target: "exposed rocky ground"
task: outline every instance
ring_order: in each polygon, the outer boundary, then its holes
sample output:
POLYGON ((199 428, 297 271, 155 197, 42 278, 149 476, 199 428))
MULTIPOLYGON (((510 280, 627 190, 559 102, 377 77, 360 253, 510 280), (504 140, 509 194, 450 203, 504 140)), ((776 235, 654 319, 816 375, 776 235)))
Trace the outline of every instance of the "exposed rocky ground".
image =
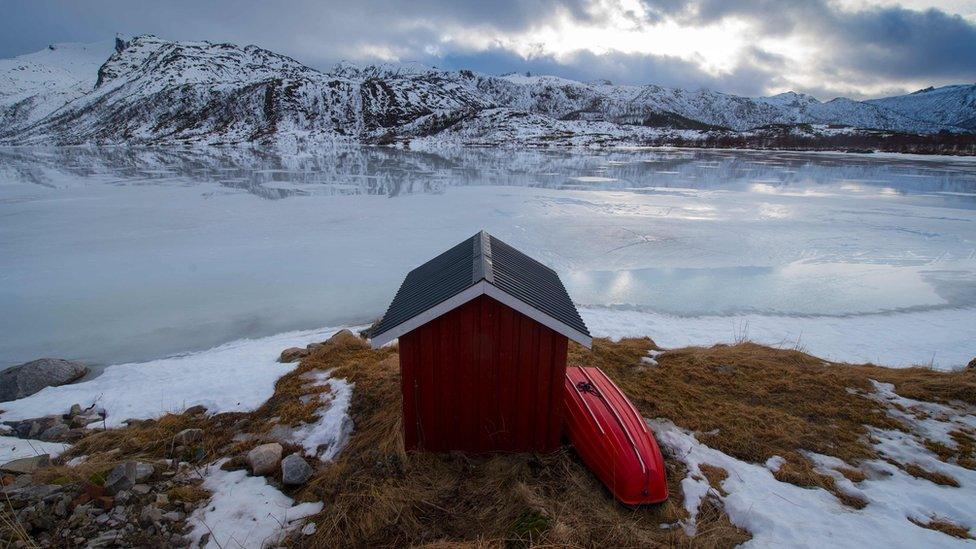
POLYGON ((399 366, 396 346, 372 350, 364 340, 344 330, 326 342, 284 350, 280 359, 296 361, 295 369, 278 380, 273 396, 252 412, 210 414, 201 406, 108 430, 99 427, 99 409, 74 406, 63 415, 12 422, 10 435, 70 441, 73 445, 59 456, 33 456, 0 466, 6 502, 0 515, 0 535, 9 545, 83 547, 284 545, 301 547, 442 544, 617 546, 703 545, 727 548, 750 539, 769 544, 798 543, 825 535, 825 527, 850 544, 869 531, 872 537, 944 545, 971 539, 970 492, 976 477, 976 368, 948 372, 831 363, 798 351, 774 349, 745 342, 708 348, 660 349, 650 339, 596 340, 591 351, 573 345, 569 361, 600 366, 651 421, 665 454, 671 498, 663 504, 633 510, 616 504, 568 447, 552 454, 479 457, 404 453, 401 431, 399 366), (234 537, 220 524, 236 513, 265 519, 284 508, 256 538, 234 537), (804 508, 800 515, 769 499, 774 494, 804 508), (891 491, 900 494, 910 485, 914 498, 885 499, 891 491), (267 487, 270 493, 248 491, 243 481, 267 487), (802 531, 808 538, 783 538, 802 531), (795 529, 798 515, 806 527, 795 529), (339 422, 329 413, 342 410, 339 422))

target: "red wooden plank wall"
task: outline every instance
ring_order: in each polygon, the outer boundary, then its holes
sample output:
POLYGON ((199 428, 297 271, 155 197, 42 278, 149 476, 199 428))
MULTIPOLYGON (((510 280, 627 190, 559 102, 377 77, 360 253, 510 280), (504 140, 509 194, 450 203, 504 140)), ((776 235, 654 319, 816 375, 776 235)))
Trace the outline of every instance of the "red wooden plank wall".
POLYGON ((477 454, 496 452, 550 451, 560 446, 562 434, 562 398, 568 341, 566 337, 487 296, 481 296, 400 337, 399 346, 402 381, 405 440, 407 450, 460 451, 477 454))

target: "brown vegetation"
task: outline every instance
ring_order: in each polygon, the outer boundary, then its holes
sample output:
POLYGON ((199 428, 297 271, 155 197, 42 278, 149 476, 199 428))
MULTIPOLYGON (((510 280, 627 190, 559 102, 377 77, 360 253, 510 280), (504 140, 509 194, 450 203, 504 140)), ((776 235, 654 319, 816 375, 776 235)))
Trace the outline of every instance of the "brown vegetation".
MULTIPOLYGON (((357 384, 350 412, 357 429, 336 461, 319 471, 297 497, 330 502, 313 520, 318 524, 316 534, 295 542, 306 546, 440 544, 502 545, 657 546, 693 543, 676 521, 685 517, 680 484, 686 473, 679 460, 668 459, 670 500, 663 505, 634 509, 618 505, 568 448, 549 455, 503 455, 488 457, 405 453, 401 434, 399 368, 394 348, 375 351, 350 345, 343 349, 319 348, 301 363, 300 370, 334 368, 335 375, 357 384)), ((709 509, 698 516, 696 544, 719 547, 734 545, 748 539, 750 535, 732 525, 717 502, 709 502, 709 509)))
MULTIPOLYGON (((314 374, 327 371, 356 385, 350 412, 356 429, 337 460, 319 467, 306 486, 288 491, 297 499, 329 502, 313 519, 318 528, 312 536, 296 536, 289 542, 299 546, 486 545, 660 546, 673 545, 733 546, 750 538, 748 533, 732 524, 721 506, 727 470, 703 463, 699 468, 715 492, 706 497, 695 520, 697 535, 690 538, 678 522, 687 519, 680 483, 687 473, 681 460, 665 452, 671 500, 661 505, 633 509, 618 505, 569 448, 547 455, 503 455, 483 457, 405 453, 402 440, 399 367, 396 346, 373 350, 352 334, 345 334, 324 345, 313 346, 294 371, 279 379, 274 395, 255 412, 213 415, 168 415, 154 421, 134 422, 127 428, 91 434, 78 442, 66 456, 88 455, 86 463, 76 467, 54 467, 43 473, 49 482, 88 481, 126 459, 158 460, 172 456, 173 437, 184 428, 203 428, 204 439, 187 450, 202 464, 247 450, 277 426, 313 421, 329 389, 328 382, 313 383, 314 374)), ((627 393, 644 416, 668 418, 710 446, 742 460, 761 464, 774 455, 786 460, 774 475, 779 481, 829 490, 847 505, 860 508, 866 503, 839 490, 834 477, 814 468, 804 450, 835 456, 847 462, 836 470, 854 483, 867 477, 857 466, 863 460, 880 458, 869 440, 868 426, 886 429, 909 429, 886 412, 887 404, 864 396, 872 391, 871 379, 894 384, 899 394, 920 400, 976 404, 976 370, 949 373, 920 368, 901 370, 831 363, 795 350, 780 350, 749 343, 671 350, 657 357, 658 366, 648 366, 639 360, 657 345, 646 339, 596 340, 591 351, 572 345, 569 362, 599 366, 627 393)), ((974 464, 975 434, 961 430, 952 433, 956 448, 928 440, 925 445, 947 463, 974 464)), ((912 464, 895 463, 911 474, 950 486, 955 480, 912 464)), ((208 496, 203 492, 172 494, 171 498, 198 502, 208 496)), ((949 533, 950 526, 935 520, 922 526, 949 533)))
MULTIPOLYGON (((870 379, 894 384, 898 394, 925 401, 976 403, 976 371, 941 372, 926 368, 891 369, 870 365, 834 364, 797 350, 775 349, 748 342, 671 350, 657 357, 658 366, 649 369, 639 361, 649 349, 657 348, 652 340, 646 338, 615 341, 596 340, 591 351, 575 345, 570 348, 570 362, 599 366, 623 389, 646 417, 666 417, 682 427, 696 432, 699 441, 747 462, 762 463, 776 455, 786 459, 775 478, 795 485, 826 488, 847 504, 860 509, 865 503, 838 490, 834 478, 814 470, 813 465, 800 452, 804 450, 838 457, 851 465, 838 471, 857 483, 865 475, 856 467, 860 461, 879 457, 868 439, 868 427, 905 430, 909 427, 887 414, 884 404, 863 396, 873 391, 870 379)), ((955 453, 946 457, 967 457, 973 446, 959 445, 961 456, 955 453)), ((934 479, 936 474, 928 472, 924 478, 934 479)))
POLYGON ((911 522, 921 527, 941 532, 950 536, 962 539, 976 539, 970 533, 968 529, 952 522, 947 519, 936 517, 932 517, 927 523, 914 518, 908 518, 911 522))

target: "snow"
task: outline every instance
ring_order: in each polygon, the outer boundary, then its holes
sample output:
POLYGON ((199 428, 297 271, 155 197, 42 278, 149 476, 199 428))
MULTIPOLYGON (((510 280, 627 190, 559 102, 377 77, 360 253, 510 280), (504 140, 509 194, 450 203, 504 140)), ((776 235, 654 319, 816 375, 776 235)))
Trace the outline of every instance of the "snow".
POLYGON ((40 51, 7 59, 0 59, 0 120, 5 110, 23 102, 29 103, 25 111, 20 111, 11 119, 6 120, 4 132, 38 121, 66 104, 90 91, 94 86, 99 66, 111 55, 113 42, 109 40, 91 44, 70 43, 54 44, 40 51))
POLYGON ((317 457, 322 461, 328 461, 334 458, 344 446, 353 429, 352 421, 348 414, 355 385, 341 378, 333 377, 330 371, 314 371, 302 375, 308 381, 307 386, 328 388, 328 391, 320 392, 316 395, 321 403, 317 411, 318 416, 315 422, 302 424, 293 429, 280 426, 275 428, 276 438, 300 444, 308 455, 317 457))
POLYGON ((30 457, 43 454, 49 454, 52 458, 57 456, 70 448, 68 444, 59 443, 5 436, 0 436, 0 464, 6 463, 13 460, 30 457))
POLYGON ((952 448, 958 447, 956 441, 949 436, 949 432, 969 429, 976 430, 976 409, 971 409, 969 414, 959 414, 958 409, 936 403, 924 402, 899 396, 894 391, 894 385, 889 383, 883 383, 872 380, 876 391, 867 396, 887 405, 888 414, 911 427, 912 431, 921 434, 926 438, 940 443, 952 448))
POLYGON ((976 310, 971 308, 903 313, 844 316, 800 316, 745 314, 740 315, 683 317, 659 313, 585 307, 579 310, 593 336, 613 338, 650 336, 658 345, 670 348, 689 346, 710 346, 717 343, 732 343, 748 340, 772 346, 798 349, 829 360, 857 363, 869 362, 894 367, 930 365, 943 369, 962 367, 975 356, 973 343, 976 339, 976 310), (905 344, 920 338, 926 342, 922 345, 905 344), (919 326, 925 326, 925 333, 920 333, 919 326))
POLYGON ((219 468, 225 460, 221 460, 205 468, 203 487, 213 493, 211 500, 204 506, 193 512, 187 521, 193 526, 189 536, 193 544, 198 544, 204 534, 211 534, 204 548, 260 548, 277 545, 289 531, 302 525, 304 518, 320 512, 324 504, 320 502, 295 504, 293 500, 268 483, 265 478, 248 476, 244 470, 224 471, 219 468))
MULTIPOLYGON (((971 497, 976 485, 976 472, 952 465, 943 464, 961 484, 960 488, 941 486, 909 476, 896 467, 880 460, 869 462, 872 476, 857 486, 841 483, 842 489, 854 490, 869 502, 865 509, 857 510, 844 506, 830 493, 822 489, 803 488, 776 480, 767 466, 743 462, 700 443, 693 434, 677 427, 666 419, 647 420, 659 442, 688 466, 688 477, 681 482, 687 494, 685 504, 693 516, 706 492, 723 501, 725 510, 733 523, 748 530, 753 536, 747 547, 892 547, 973 547, 973 541, 953 538, 941 533, 919 527, 909 521, 909 516, 926 523, 935 515, 971 529, 976 527, 976 498, 971 497), (720 485, 729 494, 724 497, 712 491, 698 468, 702 462, 727 469, 729 476, 720 485)), ((833 467, 841 464, 834 458, 822 455, 818 461, 819 467, 833 467)), ((912 447, 899 457, 919 458, 926 451, 920 447, 912 447)), ((685 529, 694 530, 690 520, 685 529)))
POLYGON ((316 330, 286 333, 263 338, 234 341, 209 350, 139 363, 120 364, 107 367, 101 375, 88 381, 56 387, 48 387, 29 397, 4 403, 2 420, 13 420, 63 413, 75 402, 85 407, 95 402, 107 412, 105 425, 118 428, 126 418, 147 419, 199 405, 207 406, 209 413, 253 410, 273 395, 276 379, 295 368, 296 364, 281 364, 276 360, 283 349, 325 340, 337 331, 335 327, 316 330))

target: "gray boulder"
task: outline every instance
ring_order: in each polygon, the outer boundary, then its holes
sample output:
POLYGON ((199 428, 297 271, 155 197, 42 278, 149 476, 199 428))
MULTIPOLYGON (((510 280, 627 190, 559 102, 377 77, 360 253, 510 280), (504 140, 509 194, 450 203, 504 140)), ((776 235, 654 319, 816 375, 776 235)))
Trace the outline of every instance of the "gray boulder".
POLYGON ((119 492, 131 489, 139 482, 146 479, 152 475, 154 471, 153 466, 145 463, 134 461, 127 461, 116 466, 109 474, 106 478, 104 484, 106 491, 109 495, 114 495, 119 492))
POLYGON ((271 474, 276 470, 280 462, 283 449, 281 445, 277 443, 268 443, 256 447, 249 451, 246 457, 247 464, 253 475, 260 476, 271 474))
POLYGON ((41 468, 47 467, 51 465, 49 453, 40 455, 18 459, 6 463, 0 466, 0 471, 18 474, 31 474, 41 468))
POLYGON ((58 386, 74 382, 87 374, 88 368, 83 363, 53 358, 42 358, 6 369, 0 372, 0 402, 15 400, 29 396, 49 386, 58 386))
POLYGON ((297 453, 293 453, 281 461, 282 482, 287 485, 299 485, 303 484, 310 478, 313 473, 312 467, 297 453))

